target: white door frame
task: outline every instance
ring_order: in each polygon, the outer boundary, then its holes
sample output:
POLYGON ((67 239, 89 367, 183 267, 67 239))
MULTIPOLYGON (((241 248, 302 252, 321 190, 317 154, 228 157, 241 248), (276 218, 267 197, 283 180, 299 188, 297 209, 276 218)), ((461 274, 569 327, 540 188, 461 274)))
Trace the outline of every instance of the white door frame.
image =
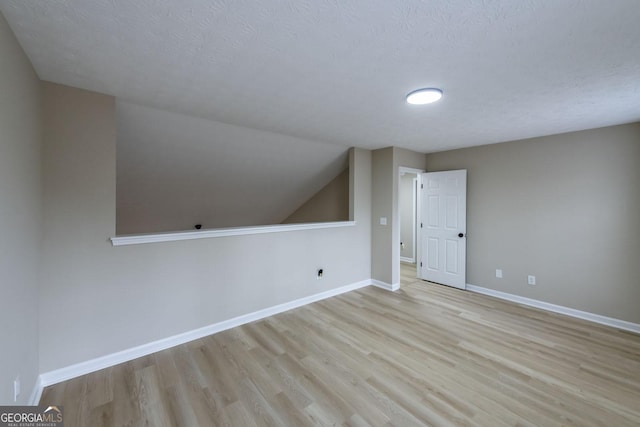
MULTIPOLYGON (((415 174, 408 172, 408 174, 415 175, 415 178, 412 179, 411 192, 411 201, 412 205, 411 220, 411 232, 412 246, 411 244, 412 252, 407 256, 400 256, 400 262, 416 263, 416 253, 417 237, 416 239, 417 225, 416 212, 418 207, 417 204, 417 188, 418 174, 415 174)), ((401 208, 398 213, 401 220, 399 232, 400 232, 401 248, 402 251, 402 237, 403 233, 402 220, 403 215, 402 208, 404 208, 399 199, 399 205, 401 208)), ((403 176, 407 174, 401 174, 401 182, 403 176)))
POLYGON ((416 178, 412 179, 412 199, 413 203, 412 216, 412 237, 413 241, 411 257, 411 262, 415 264, 417 261, 417 250, 416 248, 418 244, 417 235, 417 220, 418 200, 418 184, 420 175, 416 174, 416 178))
MULTIPOLYGON (((420 257, 420 247, 419 243, 420 239, 420 229, 418 225, 421 219, 421 191, 417 191, 416 204, 416 214, 414 227, 416 231, 415 235, 414 250, 415 251, 414 260, 417 261, 420 257)), ((401 177, 402 175, 408 173, 416 174, 417 178, 417 188, 420 188, 421 182, 421 174, 427 172, 423 169, 419 169, 400 166, 398 172, 397 194, 400 195, 401 177)), ((398 231, 398 241, 399 239, 400 229, 399 200, 399 196, 397 202, 397 210, 398 214, 395 219, 395 226, 398 231)), ((400 252, 399 241, 394 245, 394 250, 400 252)))

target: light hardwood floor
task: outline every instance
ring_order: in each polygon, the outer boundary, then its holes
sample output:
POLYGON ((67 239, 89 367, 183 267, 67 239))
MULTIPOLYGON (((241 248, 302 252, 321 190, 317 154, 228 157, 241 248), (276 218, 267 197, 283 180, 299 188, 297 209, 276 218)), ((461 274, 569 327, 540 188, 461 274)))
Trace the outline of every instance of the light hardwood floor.
POLYGON ((46 388, 40 404, 64 404, 66 426, 229 426, 381 425, 410 426, 414 425, 533 426, 573 425, 618 427, 640 425, 640 336, 576 319, 553 314, 484 296, 416 280, 415 269, 402 265, 402 288, 394 293, 370 287, 336 297, 46 388))

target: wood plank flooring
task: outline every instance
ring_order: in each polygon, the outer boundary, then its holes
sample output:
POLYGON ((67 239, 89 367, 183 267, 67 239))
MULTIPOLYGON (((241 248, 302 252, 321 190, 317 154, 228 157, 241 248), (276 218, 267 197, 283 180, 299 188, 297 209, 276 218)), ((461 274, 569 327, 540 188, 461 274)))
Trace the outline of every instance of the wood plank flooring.
POLYGON ((342 295, 46 388, 39 404, 64 404, 66 426, 339 426, 545 426, 568 425, 617 427, 640 425, 640 335, 553 314, 484 296, 416 280, 415 269, 403 264, 401 289, 394 293, 370 287, 342 295))

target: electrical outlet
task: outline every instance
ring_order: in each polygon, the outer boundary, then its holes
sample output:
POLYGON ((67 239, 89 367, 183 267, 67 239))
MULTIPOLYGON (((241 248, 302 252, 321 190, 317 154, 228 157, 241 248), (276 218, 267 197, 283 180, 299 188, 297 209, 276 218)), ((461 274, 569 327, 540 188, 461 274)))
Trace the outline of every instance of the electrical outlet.
POLYGON ((380 225, 382 225, 386 226, 387 224, 387 217, 380 217, 379 221, 380 225))
POLYGON ((20 397, 21 389, 21 384, 19 376, 14 380, 14 402, 17 402, 19 395, 20 397))
POLYGON ((501 269, 496 269, 496 274, 495 272, 496 278, 501 278, 503 277, 503 273, 501 269))
POLYGON ((532 275, 528 275, 528 284, 531 285, 536 285, 536 277, 532 275))

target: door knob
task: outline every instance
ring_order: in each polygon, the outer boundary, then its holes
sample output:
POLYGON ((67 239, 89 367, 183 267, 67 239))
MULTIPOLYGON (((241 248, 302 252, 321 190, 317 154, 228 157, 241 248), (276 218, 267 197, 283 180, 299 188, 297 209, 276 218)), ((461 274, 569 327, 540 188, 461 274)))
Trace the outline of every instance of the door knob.
POLYGON ((464 237, 464 234, 463 233, 459 233, 458 236, 460 238, 464 237))

